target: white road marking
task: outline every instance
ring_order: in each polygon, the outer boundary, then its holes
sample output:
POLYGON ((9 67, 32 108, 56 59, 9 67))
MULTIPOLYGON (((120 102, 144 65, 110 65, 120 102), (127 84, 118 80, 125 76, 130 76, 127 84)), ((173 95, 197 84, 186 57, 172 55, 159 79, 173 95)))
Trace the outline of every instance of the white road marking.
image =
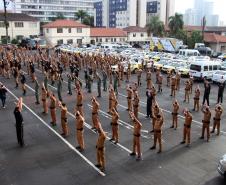
MULTIPOLYGON (((88 164, 94 169, 102 176, 106 176, 106 174, 101 171, 88 159, 83 155, 72 145, 57 132, 52 128, 40 117, 31 109, 24 103, 23 102, 23 106, 28 110, 38 119, 49 129, 58 137, 72 150, 76 153, 88 164)), ((7 88, 7 90, 16 100, 20 99, 18 97, 7 88)), ((29 87, 28 85, 27 87, 29 87)))

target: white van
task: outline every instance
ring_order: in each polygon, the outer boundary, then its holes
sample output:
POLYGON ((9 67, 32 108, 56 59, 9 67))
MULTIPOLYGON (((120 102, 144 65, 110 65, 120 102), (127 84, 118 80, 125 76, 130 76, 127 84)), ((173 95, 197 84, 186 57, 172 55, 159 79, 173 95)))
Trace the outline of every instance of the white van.
POLYGON ((114 50, 119 48, 119 45, 117 44, 101 44, 101 49, 112 50, 114 50))
POLYGON ((213 61, 205 57, 197 57, 197 59, 192 62, 191 62, 189 74, 191 77, 192 75, 194 79, 201 80, 205 78, 207 79, 211 79, 213 75, 216 71, 220 70, 221 64, 221 63, 217 61, 213 61))
POLYGON ((196 56, 200 56, 200 54, 198 50, 192 49, 180 49, 179 51, 179 55, 182 56, 187 57, 196 56))

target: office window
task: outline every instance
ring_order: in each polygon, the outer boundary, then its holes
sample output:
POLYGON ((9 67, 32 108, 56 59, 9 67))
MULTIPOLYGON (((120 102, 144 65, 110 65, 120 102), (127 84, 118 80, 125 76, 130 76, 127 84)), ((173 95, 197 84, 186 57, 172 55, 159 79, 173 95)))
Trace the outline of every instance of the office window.
POLYGON ((73 39, 68 39, 67 42, 67 44, 73 44, 73 39))
POLYGON ((144 35, 142 32, 140 36, 143 37, 144 35))
POLYGON ((63 33, 63 29, 61 28, 57 28, 57 33, 63 33))
POLYGON ((212 71, 213 70, 213 66, 209 66, 209 71, 212 71))
POLYGON ((71 28, 68 28, 68 33, 71 33, 71 28))
POLYGON ((61 39, 56 41, 58 42, 57 43, 58 45, 63 44, 63 40, 61 39))
POLYGON ((136 33, 135 34, 134 32, 133 37, 136 37, 136 33))
POLYGON ((204 66, 204 71, 208 71, 208 66, 204 66))
POLYGON ((116 42, 116 38, 114 38, 114 42, 116 42))
POLYGON ((105 42, 108 42, 108 39, 106 37, 105 42))
POLYGON ((49 33, 49 29, 46 29, 46 33, 49 33))
POLYGON ((14 23, 15 27, 24 27, 24 26, 23 22, 16 22, 14 23))
POLYGON ((0 22, 0 27, 5 27, 5 26, 4 22, 0 22))
POLYGON ((77 33, 82 33, 82 28, 77 28, 77 33))
POLYGON ((101 39, 100 37, 99 42, 102 42, 102 38, 101 39))
POLYGON ((111 42, 113 42, 113 38, 111 38, 111 42))

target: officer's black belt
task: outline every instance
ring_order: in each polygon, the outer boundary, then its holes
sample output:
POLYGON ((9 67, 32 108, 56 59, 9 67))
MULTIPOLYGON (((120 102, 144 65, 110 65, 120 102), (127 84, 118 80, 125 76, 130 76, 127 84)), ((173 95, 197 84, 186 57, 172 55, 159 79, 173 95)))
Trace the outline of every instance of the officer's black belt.
POLYGON ((78 107, 83 105, 84 104, 79 104, 77 105, 78 107))
POLYGON ((222 120, 220 119, 222 118, 215 118, 214 116, 213 120, 218 121, 222 120))
POLYGON ((96 149, 100 150, 103 150, 105 148, 103 147, 100 147, 96 149))
POLYGON ((203 123, 210 124, 210 121, 208 121, 202 120, 203 123))
POLYGON ((177 113, 172 112, 172 115, 176 115, 175 116, 179 114, 177 113))
POLYGON ((114 126, 118 126, 118 123, 116 122, 111 122, 111 125, 114 126))
POLYGON ((67 122, 67 118, 60 118, 63 120, 66 122, 67 122))
POLYGON ((55 109, 57 107, 50 107, 50 109, 55 109))
POLYGON ((127 97, 127 99, 133 99, 131 97, 127 97))
POLYGON ((83 128, 78 128, 80 129, 76 129, 79 131, 83 131, 83 128))
POLYGON ((184 127, 191 128, 191 125, 188 125, 184 124, 184 127))
POLYGON ((195 97, 194 96, 194 100, 199 100, 199 98, 195 97))
POLYGON ((140 137, 140 134, 134 134, 135 137, 140 137))
POLYGON ((161 130, 154 130, 154 132, 159 133, 161 133, 161 130))
POLYGON ((99 114, 96 112, 94 113, 92 113, 92 115, 99 114))

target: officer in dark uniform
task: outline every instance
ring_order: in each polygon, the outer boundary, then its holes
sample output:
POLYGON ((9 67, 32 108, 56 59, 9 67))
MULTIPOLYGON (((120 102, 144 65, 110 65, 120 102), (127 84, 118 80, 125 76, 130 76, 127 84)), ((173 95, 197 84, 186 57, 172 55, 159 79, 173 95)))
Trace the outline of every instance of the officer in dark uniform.
POLYGON ((23 117, 21 113, 22 109, 22 98, 20 98, 14 110, 14 114, 16 121, 16 128, 17 136, 18 144, 22 147, 24 146, 23 133, 23 117))
POLYGON ((39 104, 40 104, 39 97, 39 86, 40 86, 36 77, 35 78, 35 92, 36 102, 34 103, 39 104))
POLYGON ((204 85, 205 91, 204 89, 203 103, 202 102, 203 106, 206 100, 207 102, 208 107, 209 105, 209 96, 211 88, 211 87, 208 81, 205 79, 204 81, 204 85))
POLYGON ((225 86, 225 82, 222 80, 218 85, 219 89, 218 87, 218 98, 217 103, 220 103, 218 102, 223 103, 223 95, 225 86))
POLYGON ((61 97, 62 87, 62 79, 60 75, 59 75, 58 79, 59 77, 58 81, 57 88, 58 97, 59 101, 62 101, 62 95, 61 97))
POLYGON ((103 73, 103 91, 107 91, 107 74, 104 70, 103 73))
POLYGON ((86 83, 85 88, 88 88, 88 74, 86 68, 84 71, 85 85, 86 83))
POLYGON ((97 84, 98 96, 96 97, 101 97, 101 76, 100 78, 99 74, 97 74, 97 84))
POLYGON ((153 99, 152 94, 150 90, 147 90, 146 92, 147 100, 147 104, 146 111, 147 109, 147 114, 146 118, 152 117, 152 101, 153 99))
POLYGON ((21 73, 21 81, 23 93, 24 97, 26 94, 26 86, 25 88, 26 79, 24 73, 21 73))
POLYGON ((69 74, 67 75, 68 79, 68 94, 71 95, 72 95, 71 82, 72 84, 73 79, 71 74, 69 74))
POLYGON ((91 93, 92 91, 91 87, 92 89, 92 78, 91 74, 88 74, 87 77, 87 83, 88 93, 91 93))

